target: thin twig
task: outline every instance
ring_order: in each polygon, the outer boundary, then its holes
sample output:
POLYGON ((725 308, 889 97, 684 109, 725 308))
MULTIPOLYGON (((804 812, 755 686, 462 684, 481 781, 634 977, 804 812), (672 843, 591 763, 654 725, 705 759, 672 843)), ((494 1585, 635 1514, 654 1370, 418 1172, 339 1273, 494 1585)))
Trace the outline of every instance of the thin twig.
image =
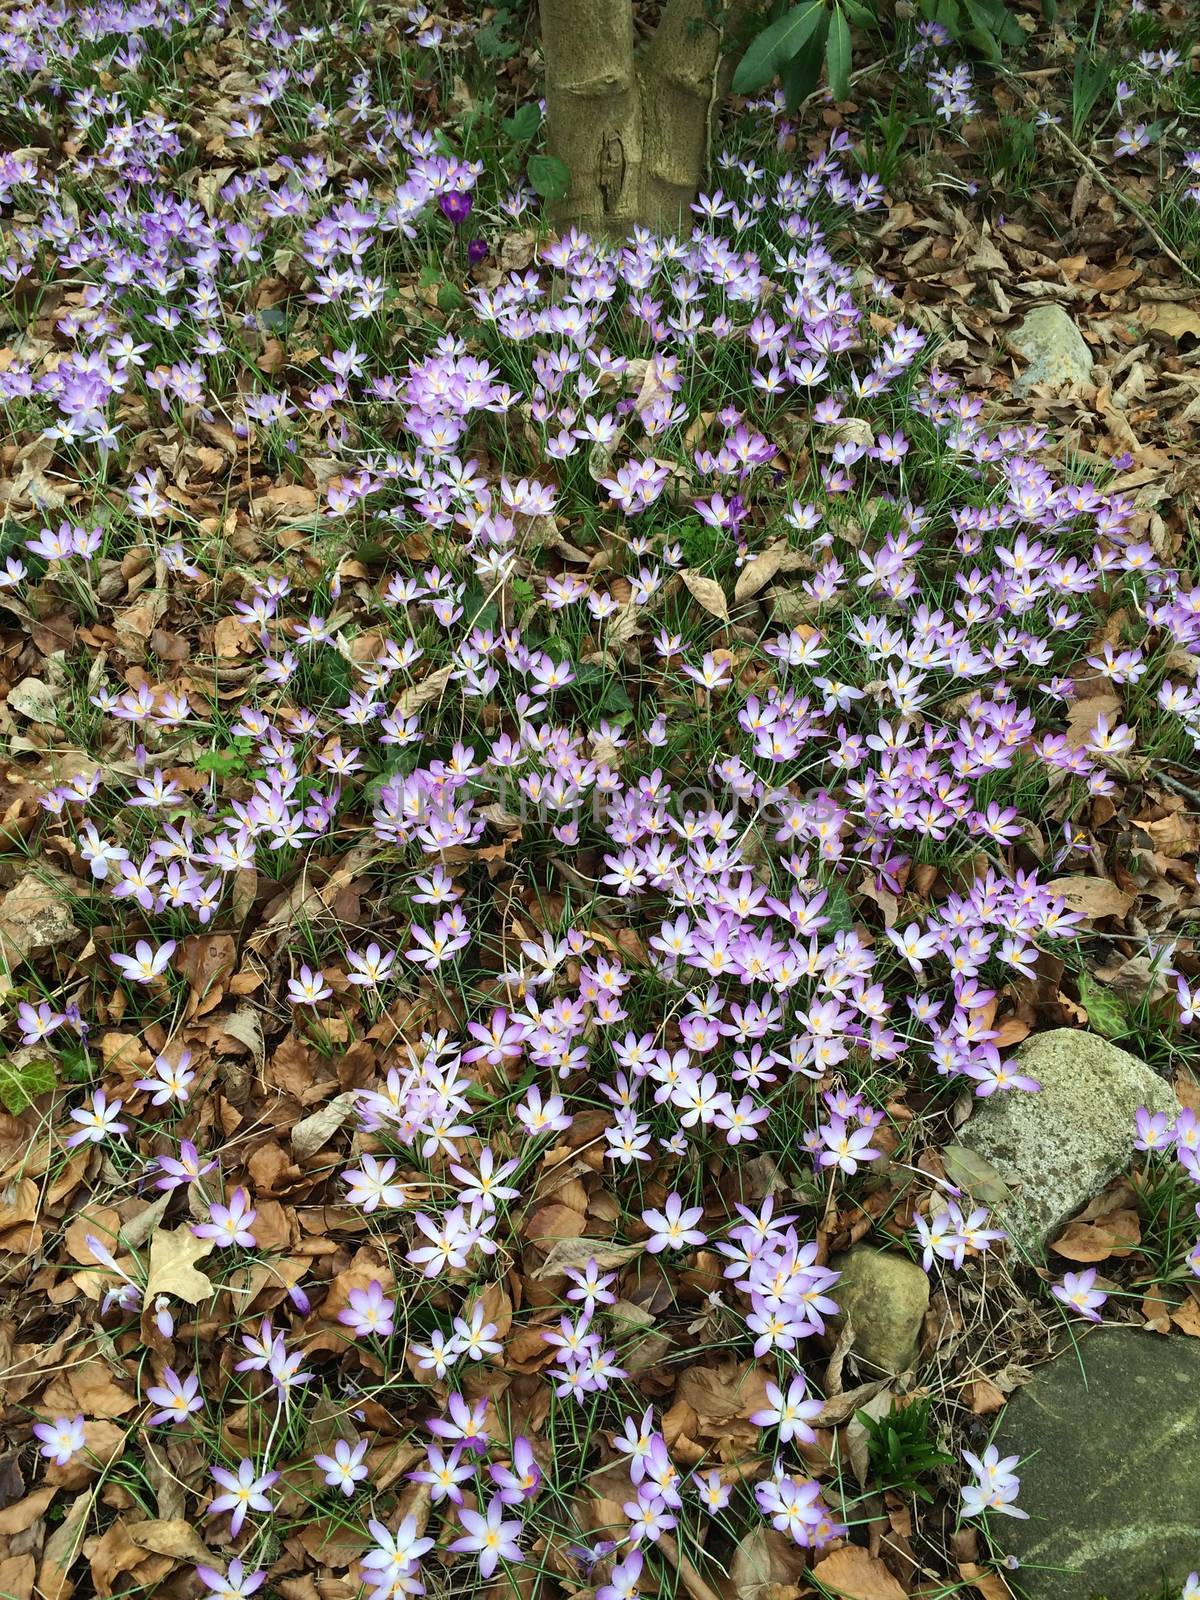
POLYGON ((676 1568, 681 1582, 693 1600, 720 1600, 720 1598, 669 1534, 664 1533, 658 1538, 658 1548, 676 1568))
MULTIPOLYGON (((1193 282, 1200 282, 1200 272, 1188 265, 1171 247, 1147 214, 1104 174, 1093 159, 1085 153, 1058 123, 1050 122, 1045 124, 1095 180, 1138 220, 1168 258, 1193 282)), ((1014 76, 1006 75, 1006 81, 1018 96, 1027 109, 1036 113, 1039 107, 1014 76)))
POLYGON ((1190 800, 1200 809, 1200 792, 1177 779, 1165 773, 1155 773, 1154 781, 1161 783, 1179 795, 1190 800))

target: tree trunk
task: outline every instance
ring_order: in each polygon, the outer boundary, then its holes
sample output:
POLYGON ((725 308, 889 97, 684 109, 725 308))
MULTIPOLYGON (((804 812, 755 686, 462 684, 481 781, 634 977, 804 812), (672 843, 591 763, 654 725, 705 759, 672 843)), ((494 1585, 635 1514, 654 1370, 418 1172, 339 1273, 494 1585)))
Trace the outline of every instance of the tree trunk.
POLYGON ((688 209, 703 182, 716 102, 716 83, 723 42, 722 28, 711 20, 708 0, 667 0, 660 24, 640 63, 635 61, 632 0, 540 0, 550 152, 564 161, 570 172, 570 191, 551 211, 556 224, 600 236, 624 236, 638 223, 659 232, 672 232, 689 221, 688 209))

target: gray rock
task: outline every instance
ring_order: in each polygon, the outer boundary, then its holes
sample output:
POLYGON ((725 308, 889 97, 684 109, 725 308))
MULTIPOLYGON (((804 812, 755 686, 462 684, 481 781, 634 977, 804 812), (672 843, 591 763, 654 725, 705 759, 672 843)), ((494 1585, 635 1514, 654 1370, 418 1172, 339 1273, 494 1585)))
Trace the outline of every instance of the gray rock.
POLYGON ((1017 1581, 1031 1600, 1148 1600, 1166 1577, 1174 1595, 1200 1563, 1200 1341, 1178 1336, 1165 1337, 1133 1330, 1105 1329, 1083 1337, 1077 1352, 1069 1345, 1022 1388, 1006 1411, 996 1441, 1003 1453, 1021 1456, 1019 1506, 1030 1514, 1028 1523, 992 1516, 988 1526, 1005 1552, 1020 1559, 1017 1581))
POLYGON ((1134 1113, 1139 1106, 1174 1114, 1179 1109, 1172 1089, 1138 1058, 1087 1032, 1062 1028, 1034 1036, 1015 1053, 1022 1072, 1042 1084, 1040 1092, 1002 1091, 980 1103, 959 1135, 959 1143, 986 1161, 1010 1191, 994 1208, 1009 1234, 1013 1248, 1039 1253, 1049 1235, 1129 1163, 1134 1137, 1134 1113))
POLYGON ((1010 347, 1028 363, 1013 385, 1013 394, 1017 398, 1027 396, 1035 385, 1046 384, 1055 389, 1089 383, 1093 359, 1089 348, 1072 319, 1061 306, 1049 305, 1032 309, 1008 339, 1010 347))
POLYGON ((864 1361, 882 1370, 898 1374, 911 1368, 915 1362, 921 1329, 930 1298, 929 1280, 923 1270, 904 1256, 858 1244, 830 1261, 831 1267, 843 1274, 831 1293, 854 1330, 853 1349, 864 1361))

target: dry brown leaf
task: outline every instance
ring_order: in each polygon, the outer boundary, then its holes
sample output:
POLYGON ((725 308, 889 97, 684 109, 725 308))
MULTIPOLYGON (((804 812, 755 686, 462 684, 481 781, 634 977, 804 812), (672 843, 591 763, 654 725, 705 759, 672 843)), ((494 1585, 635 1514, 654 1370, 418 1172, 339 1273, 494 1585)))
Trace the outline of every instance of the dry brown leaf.
POLYGON ((973 1381, 966 1385, 963 1394, 964 1400, 974 1415, 989 1415, 1001 1410, 1007 1400, 1004 1392, 988 1379, 981 1378, 973 1381))
POLYGON ((55 1486, 43 1486, 22 1499, 0 1510, 0 1539, 8 1539, 29 1529, 48 1507, 58 1491, 55 1486))
POLYGON ((123 1417, 137 1406, 136 1397, 121 1386, 109 1362, 99 1359, 90 1359, 55 1374, 43 1393, 39 1408, 50 1415, 73 1415, 81 1412, 86 1419, 123 1417))
POLYGON ((1052 879, 1046 886, 1047 890, 1063 899, 1071 911, 1080 913, 1092 920, 1108 917, 1124 917, 1135 902, 1136 895, 1122 890, 1108 879, 1082 874, 1052 879))
POLYGON ((1192 304, 1165 301, 1156 301, 1141 305, 1138 314, 1138 320, 1142 326, 1156 331, 1177 342, 1185 336, 1200 337, 1200 311, 1192 304))
POLYGON ((204 1000, 216 996, 213 1003, 220 998, 225 980, 232 973, 236 958, 236 943, 230 934, 204 934, 189 936, 182 941, 174 966, 187 980, 197 1000, 204 1000))
POLYGON ((802 1579, 806 1565, 804 1553, 790 1540, 773 1528, 760 1526, 754 1528, 740 1540, 730 1563, 729 1582, 722 1586, 722 1593, 730 1600, 795 1600, 802 1593, 797 1581, 802 1579))
POLYGON ((1061 1234, 1050 1246, 1054 1253, 1076 1263, 1093 1263, 1103 1261, 1113 1256, 1124 1257, 1141 1242, 1140 1222, 1136 1211, 1124 1209, 1112 1212, 1101 1220, 1093 1223, 1074 1221, 1068 1224, 1061 1234))
POLYGON ((815 1421, 817 1428, 838 1426, 880 1392, 885 1385, 886 1379, 870 1381, 851 1390, 840 1393, 827 1399, 815 1421))
POLYGON ((131 1540, 125 1523, 118 1517, 99 1538, 87 1539, 85 1546, 96 1594, 104 1600, 118 1592, 127 1593, 131 1587, 152 1591, 157 1578, 170 1569, 170 1564, 141 1548, 131 1540), (133 1585, 126 1581, 127 1575, 137 1577, 133 1585))
POLYGON ((664 381, 663 363, 657 359, 643 359, 630 361, 626 375, 628 380, 639 385, 635 401, 635 409, 640 416, 651 406, 660 401, 670 401, 672 391, 664 381))
POLYGON ((1153 961, 1145 955, 1135 955, 1122 960, 1118 958, 1112 964, 1095 967, 1093 975, 1098 981, 1111 987, 1119 998, 1131 1004, 1136 1004, 1148 995, 1153 1000, 1160 1000, 1170 991, 1163 969, 1163 961, 1153 961))
POLYGON ((1179 1306, 1171 1310, 1170 1317, 1172 1324, 1189 1337, 1200 1337, 1200 1304, 1193 1295, 1187 1294, 1179 1306))
POLYGON ((1072 702, 1067 712, 1065 735, 1068 745, 1072 748, 1080 748, 1093 736, 1099 716, 1104 716, 1111 727, 1121 710, 1121 703, 1115 694, 1104 688, 1100 692, 1072 702))
POLYGON ((51 1464, 47 1469, 47 1481, 65 1489, 80 1490, 99 1474, 107 1475, 107 1468, 122 1456, 129 1436, 125 1426, 108 1418, 90 1417, 84 1424, 85 1448, 63 1465, 51 1464))
POLYGON ((1145 1326, 1149 1331, 1165 1336, 1169 1334, 1171 1326, 1171 1308, 1161 1287, 1156 1285, 1142 1299, 1140 1309, 1146 1320, 1145 1326))
POLYGON ((961 1562, 958 1567, 959 1575, 973 1586, 985 1600, 1012 1600, 1012 1593, 1002 1575, 971 1562, 961 1562))
POLYGON ((37 1569, 35 1559, 31 1553, 0 1559, 0 1594, 7 1600, 31 1600, 37 1569))
POLYGON ((57 724, 59 696, 51 685, 41 679, 31 676, 25 678, 10 689, 5 703, 9 709, 36 723, 57 724))
POLYGON ((13 478, 0 483, 0 502, 12 511, 23 505, 46 511, 60 510, 67 502, 67 495, 56 485, 68 483, 65 478, 58 477, 56 482, 50 482, 47 471, 55 457, 55 445, 40 437, 19 449, 16 458, 17 470, 13 478))
POLYGON ((192 1524, 182 1519, 153 1519, 129 1523, 126 1530, 133 1544, 151 1553, 172 1557, 182 1561, 208 1561, 211 1556, 192 1524))
POLYGON ((8 966, 16 966, 30 954, 44 948, 60 945, 78 933, 65 900, 66 893, 75 891, 74 881, 48 867, 40 867, 35 871, 26 872, 11 888, 0 903, 0 955, 8 966))
POLYGON ((822 1582, 831 1592, 848 1600, 907 1600, 905 1590, 881 1559, 859 1546, 848 1544, 821 1560, 813 1569, 813 1576, 822 1582))
POLYGON ((140 662, 145 659, 148 642, 165 611, 168 597, 164 589, 155 588, 142 592, 133 604, 114 614, 113 625, 119 647, 129 661, 140 662))
POLYGON ((214 632, 214 641, 218 657, 225 661, 231 661, 240 655, 247 653, 253 648, 254 635, 249 625, 237 617, 230 616, 221 619, 217 622, 214 632))
POLYGON ((87 1520, 94 1500, 94 1492, 89 1489, 80 1494, 70 1505, 63 1520, 47 1539, 43 1549, 37 1577, 37 1591, 43 1600, 69 1600, 75 1586, 68 1577, 69 1570, 81 1552, 87 1520))
POLYGON ((799 570, 811 564, 811 558, 789 547, 787 540, 779 540, 762 550, 743 568, 736 581, 734 595, 735 603, 740 603, 754 597, 778 574, 799 570))
POLYGON ((955 1184, 965 1189, 975 1198, 989 1205, 1004 1204, 1011 1196, 1010 1188, 996 1168, 984 1158, 968 1147, 957 1144, 947 1144, 941 1151, 942 1162, 946 1172, 955 1184))
POLYGON ((290 1141, 294 1153, 302 1160, 319 1152, 352 1115, 357 1098, 356 1091, 348 1091, 336 1096, 318 1111, 296 1123, 291 1130, 290 1141))
POLYGON ((249 1049, 260 1071, 265 1064, 265 1044, 259 1014, 253 1007, 247 1006, 240 1008, 220 1020, 220 1026, 224 1034, 249 1049))
POLYGON ((631 600, 622 605, 611 617, 605 626, 604 639, 607 646, 613 650, 618 650, 631 641, 640 631, 642 623, 648 614, 648 608, 631 600))
POLYGON ((548 1254, 557 1241, 578 1239, 584 1232, 586 1220, 582 1212, 571 1207, 555 1203, 551 1203, 540 1207, 527 1217, 522 1228, 523 1236, 532 1243, 540 1245, 548 1254))
POLYGON ((548 1251, 545 1262, 531 1273, 534 1279, 541 1279, 562 1273, 566 1270, 586 1267, 589 1260, 594 1260, 602 1270, 625 1264, 642 1254, 643 1247, 639 1245, 622 1245, 585 1237, 558 1239, 548 1251))
POLYGON ((770 1556, 766 1543, 765 1530, 760 1527, 753 1529, 739 1541, 731 1561, 729 1589, 736 1600, 766 1600, 773 1581, 771 1573, 770 1556))
POLYGON ((418 683, 411 686, 402 693, 393 713, 398 717, 408 717, 440 696, 448 685, 453 671, 453 667, 444 667, 430 673, 418 683))
POLYGON ((691 569, 681 569, 679 574, 688 590, 706 612, 725 623, 729 621, 728 607, 724 591, 719 583, 691 569))
POLYGON ((187 1225, 172 1230, 158 1230, 151 1238, 148 1277, 145 1292, 145 1301, 151 1304, 157 1294, 167 1294, 193 1305, 209 1298, 215 1293, 214 1285, 194 1264, 211 1253, 216 1243, 212 1239, 198 1239, 187 1225))
POLYGON ((993 1043, 997 1049, 1003 1051, 1010 1049, 1027 1038, 1031 1030, 1029 1023, 1018 1016, 1013 1015, 1003 1019, 995 1028, 993 1043))

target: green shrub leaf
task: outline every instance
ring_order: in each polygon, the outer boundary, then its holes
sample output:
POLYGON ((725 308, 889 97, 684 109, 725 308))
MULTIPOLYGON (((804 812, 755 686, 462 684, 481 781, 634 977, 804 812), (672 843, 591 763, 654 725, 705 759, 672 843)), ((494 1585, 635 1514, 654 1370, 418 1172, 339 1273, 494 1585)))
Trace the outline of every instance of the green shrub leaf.
POLYGON ((841 7, 837 5, 832 14, 826 51, 826 65, 831 93, 835 101, 848 99, 850 89, 851 44, 849 24, 841 7))
POLYGON ((11 1115, 19 1115, 40 1095, 51 1092, 55 1085, 55 1071, 51 1061, 36 1058, 25 1061, 16 1056, 0 1058, 0 1102, 11 1115))
POLYGON ((757 36, 751 43, 738 65, 731 82, 735 93, 753 93, 765 86, 787 63, 796 57, 826 14, 822 0, 808 0, 803 4, 795 7, 757 36))

